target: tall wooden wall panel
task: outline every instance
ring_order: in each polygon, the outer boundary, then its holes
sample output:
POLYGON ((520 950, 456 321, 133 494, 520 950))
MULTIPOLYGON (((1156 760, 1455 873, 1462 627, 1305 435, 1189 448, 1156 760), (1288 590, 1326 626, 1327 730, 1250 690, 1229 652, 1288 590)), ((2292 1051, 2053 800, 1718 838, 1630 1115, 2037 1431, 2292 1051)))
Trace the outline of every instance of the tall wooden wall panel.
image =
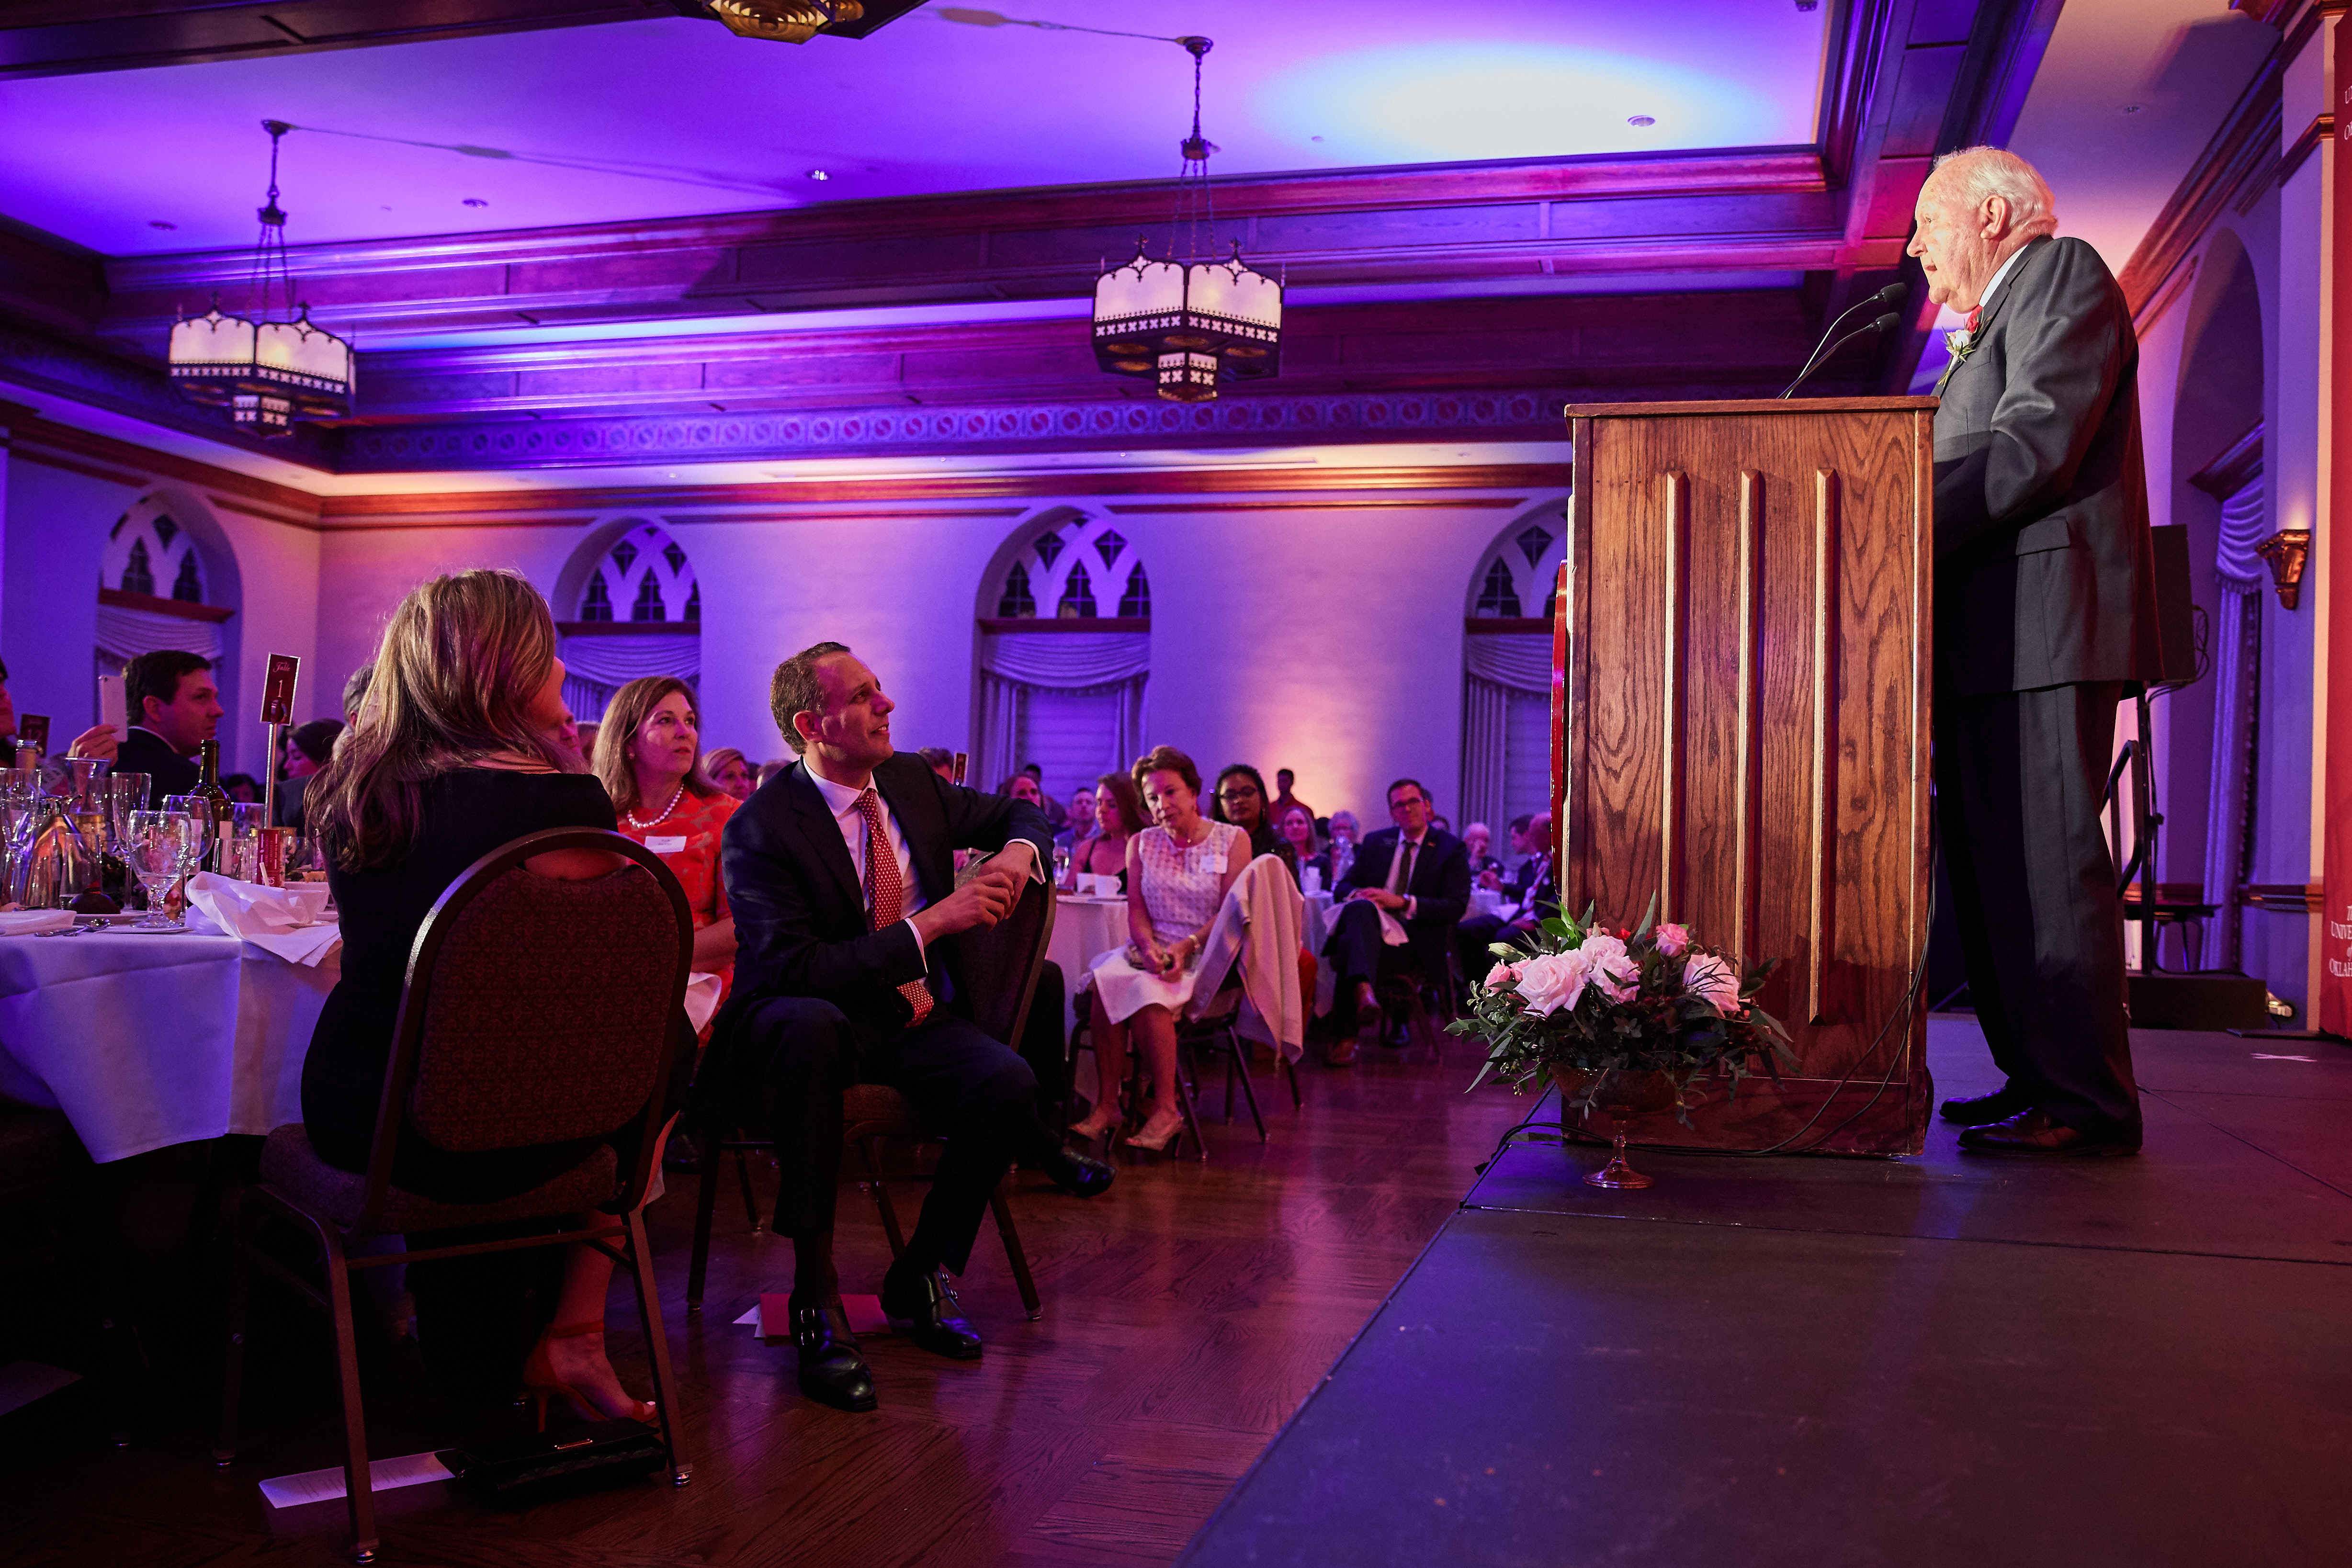
POLYGON ((1577 469, 1560 637, 1562 890, 1572 912, 1593 903, 1609 925, 1633 925, 1650 904, 1746 960, 1781 960, 1764 1003, 1790 1028, 1801 1065, 1780 1082, 1753 1083, 1736 1104, 1706 1106, 1695 1134, 1674 1127, 1660 1137, 1724 1147, 1797 1146, 1889 1154, 1919 1148, 1927 1103, 1924 1012, 1905 1013, 1914 972, 1925 951, 1928 879, 1927 739, 1932 400, 1900 398, 1570 408, 1577 469))

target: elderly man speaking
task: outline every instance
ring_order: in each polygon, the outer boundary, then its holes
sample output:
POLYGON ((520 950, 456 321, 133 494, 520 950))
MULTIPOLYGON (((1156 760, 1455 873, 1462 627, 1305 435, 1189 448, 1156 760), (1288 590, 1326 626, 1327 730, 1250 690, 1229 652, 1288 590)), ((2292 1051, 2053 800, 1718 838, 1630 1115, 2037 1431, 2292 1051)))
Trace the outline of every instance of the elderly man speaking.
POLYGON ((2042 1156, 2136 1154, 2143 1138, 2126 1027, 2122 909, 2099 817, 2118 700, 2158 672, 2147 512, 2136 392, 2137 344, 2125 297, 2097 253, 2081 240, 2056 237, 2053 193, 2030 164, 2001 149, 1974 148, 1941 158, 1920 192, 1909 254, 1921 259, 1933 300, 1966 314, 1935 418, 1935 767, 1939 827, 1972 1000, 2005 1085, 1994 1092, 1942 1105, 1970 1152, 2042 1156))

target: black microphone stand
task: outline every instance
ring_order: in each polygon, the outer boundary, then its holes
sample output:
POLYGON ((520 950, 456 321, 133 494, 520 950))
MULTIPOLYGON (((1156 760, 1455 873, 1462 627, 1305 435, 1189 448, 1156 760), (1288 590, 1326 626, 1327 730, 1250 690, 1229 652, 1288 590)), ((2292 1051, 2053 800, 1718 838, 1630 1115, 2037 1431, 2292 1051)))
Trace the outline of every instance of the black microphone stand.
MULTIPOLYGON (((1897 303, 1907 292, 1907 285, 1898 282, 1887 286, 1854 303, 1832 322, 1824 331, 1811 357, 1807 360, 1795 381, 1779 396, 1786 400, 1821 363, 1836 351, 1834 347, 1823 350, 1844 322, 1858 311, 1874 305, 1897 303)), ((1845 340, 1841 339, 1836 346, 1841 348, 1845 340)))
POLYGON ((1780 396, 1782 400, 1790 398, 1810 375, 1833 357, 1836 351, 1853 340, 1886 330, 1899 324, 1900 319, 1895 312, 1887 312, 1874 320, 1838 340, 1828 350, 1819 355, 1780 396))

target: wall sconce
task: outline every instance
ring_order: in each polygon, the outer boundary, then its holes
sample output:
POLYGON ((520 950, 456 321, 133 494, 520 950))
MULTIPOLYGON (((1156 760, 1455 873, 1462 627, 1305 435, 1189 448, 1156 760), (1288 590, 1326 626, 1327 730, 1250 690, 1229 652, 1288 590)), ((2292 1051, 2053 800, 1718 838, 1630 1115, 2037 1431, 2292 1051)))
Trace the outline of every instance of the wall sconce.
POLYGON ((2308 528, 2277 531, 2256 546, 2256 553, 2268 564, 2281 606, 2291 611, 2298 607, 2300 587, 2313 536, 2308 528))

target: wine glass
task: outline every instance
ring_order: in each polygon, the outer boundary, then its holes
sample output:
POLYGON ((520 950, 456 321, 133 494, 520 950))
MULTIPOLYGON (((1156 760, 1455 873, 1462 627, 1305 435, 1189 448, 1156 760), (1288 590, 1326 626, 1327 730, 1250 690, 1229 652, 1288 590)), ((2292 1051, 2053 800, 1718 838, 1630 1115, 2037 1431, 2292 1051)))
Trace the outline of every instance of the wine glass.
POLYGON ((198 824, 185 813, 141 810, 131 813, 124 836, 127 863, 147 891, 150 915, 130 929, 148 931, 184 930, 185 922, 164 917, 166 900, 171 884, 196 869, 201 842, 197 835, 198 824))

